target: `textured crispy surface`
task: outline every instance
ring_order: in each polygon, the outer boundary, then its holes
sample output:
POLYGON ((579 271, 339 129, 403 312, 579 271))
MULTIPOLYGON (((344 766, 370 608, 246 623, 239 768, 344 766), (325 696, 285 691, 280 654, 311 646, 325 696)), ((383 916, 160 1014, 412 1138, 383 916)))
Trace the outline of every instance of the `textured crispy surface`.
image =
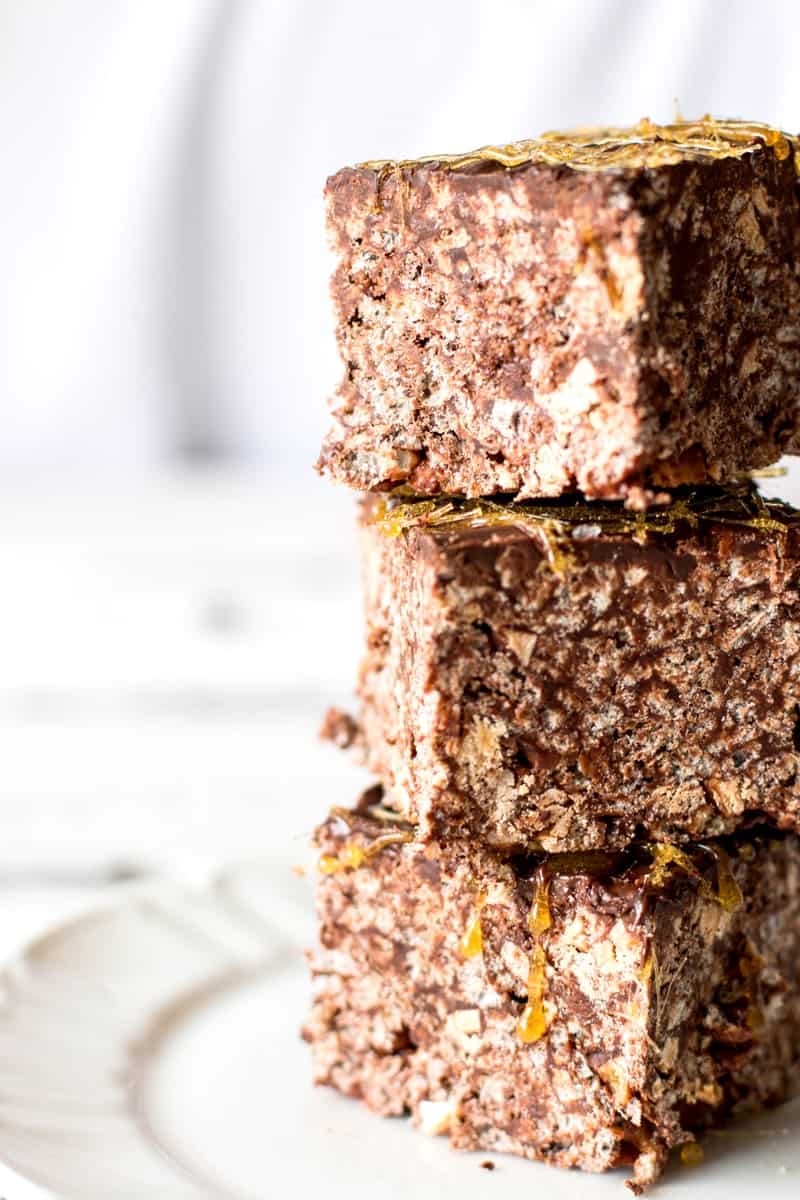
POLYGON ((408 1113, 428 1132, 446 1133, 455 1147, 505 1152, 595 1171, 631 1164, 636 1190, 658 1176, 670 1147, 733 1112, 783 1098, 800 1048, 800 846, 794 837, 729 845, 730 867, 745 900, 736 910, 719 904, 713 854, 693 851, 698 874, 669 870, 658 887, 646 864, 594 877, 577 866, 552 878, 549 894, 550 928, 535 941, 528 921, 543 863, 504 860, 474 846, 411 842, 368 853, 391 824, 348 812, 332 817, 316 834, 327 865, 359 846, 368 856, 359 868, 333 870, 318 883, 321 946, 313 956, 316 993, 305 1035, 312 1044, 314 1078, 362 1101, 384 1116, 408 1113), (546 1033, 527 1045, 518 1037, 536 944, 544 948, 546 1033), (478 916, 483 952, 464 957, 463 937, 478 916))
MULTIPOLYGON (((422 825, 422 835, 477 837, 499 847, 542 847, 550 851, 624 845, 635 839, 689 840, 713 836, 765 818, 784 828, 800 828, 798 765, 800 681, 800 528, 794 511, 784 508, 785 536, 711 521, 692 529, 686 524, 640 545, 630 535, 606 533, 591 525, 575 528, 559 574, 548 559, 546 536, 528 528, 416 527, 393 539, 372 524, 373 501, 362 508, 368 646, 360 674, 360 746, 368 764, 387 785, 387 802, 422 825)), ((354 729, 338 727, 340 743, 352 740, 354 729)))
POLYGON ((535 162, 509 169, 481 160, 457 170, 433 162, 342 170, 327 183, 328 223, 337 261, 333 282, 338 342, 346 372, 334 402, 335 422, 320 459, 320 467, 352 487, 375 490, 403 481, 426 493, 557 495, 577 488, 590 497, 622 497, 634 504, 648 503, 661 487, 729 475, 773 462, 797 440, 800 375, 800 301, 797 181, 792 156, 766 146, 740 156, 590 172, 535 162))

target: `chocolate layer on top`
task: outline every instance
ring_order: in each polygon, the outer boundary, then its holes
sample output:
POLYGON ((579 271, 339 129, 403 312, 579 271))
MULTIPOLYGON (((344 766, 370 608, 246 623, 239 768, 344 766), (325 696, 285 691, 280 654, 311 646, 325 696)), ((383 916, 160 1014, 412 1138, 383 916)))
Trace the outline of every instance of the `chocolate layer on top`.
POLYGON ((360 675, 360 727, 331 721, 340 743, 355 738, 369 765, 387 785, 387 802, 421 825, 421 836, 473 837, 498 847, 557 851, 623 847, 633 839, 691 841, 767 820, 784 829, 800 829, 800 514, 782 504, 763 502, 752 487, 704 489, 683 496, 671 507, 635 516, 619 505, 523 505, 365 502, 362 517, 368 644, 360 675))
POLYGON ((337 259, 333 283, 338 341, 346 372, 334 404, 335 424, 319 458, 322 470, 359 489, 385 489, 405 482, 421 493, 556 495, 577 489, 589 497, 620 498, 642 506, 679 483, 719 480, 772 462, 798 445, 800 377, 800 241, 795 142, 767 126, 708 122, 560 135, 458 155, 348 168, 331 177, 327 190, 329 228, 337 259))
POLYGON ((509 860, 467 843, 421 843, 407 826, 369 802, 358 811, 336 810, 317 833, 322 875, 318 891, 321 946, 312 961, 318 987, 305 1035, 312 1044, 315 1079, 356 1097, 385 1116, 409 1113, 426 1132, 447 1134, 455 1147, 509 1152, 594 1171, 630 1164, 637 1192, 657 1178, 670 1148, 743 1107, 775 1102, 785 1095, 800 1049, 800 846, 799 839, 756 836, 682 850, 665 844, 616 855, 575 855, 509 860))

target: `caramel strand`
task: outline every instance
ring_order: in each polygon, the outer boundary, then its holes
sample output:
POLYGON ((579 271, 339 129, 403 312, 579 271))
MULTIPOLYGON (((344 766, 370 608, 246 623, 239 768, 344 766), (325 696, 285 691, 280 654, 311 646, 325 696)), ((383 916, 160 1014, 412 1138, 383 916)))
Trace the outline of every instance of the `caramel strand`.
MULTIPOLYGON (((612 873, 625 856, 620 852, 592 851, 583 853, 558 853, 550 855, 540 863, 535 876, 534 892, 527 923, 534 939, 534 947, 529 960, 528 991, 527 1002, 517 1024, 517 1033, 520 1040, 527 1044, 538 1041, 546 1032, 552 1017, 548 1016, 545 1005, 547 959, 543 938, 552 925, 550 886, 553 877, 581 873, 602 877, 612 873)), ((640 847, 650 858, 646 881, 651 889, 663 889, 673 869, 678 869, 697 882, 701 894, 717 903, 727 912, 737 911, 742 905, 742 893, 734 876, 727 852, 718 844, 699 844, 698 848, 713 857, 717 871, 717 889, 713 889, 687 852, 669 843, 647 843, 640 847)), ((653 955, 647 955, 640 972, 640 981, 646 986, 654 970, 653 955)))
POLYGON ((698 848, 712 857, 716 865, 717 877, 716 890, 712 888, 690 856, 683 850, 669 843, 651 843, 646 846, 651 856, 651 865, 647 877, 649 885, 656 889, 663 887, 672 869, 678 869, 697 882, 700 892, 707 898, 712 899, 728 912, 734 912, 741 908, 743 901, 742 894, 732 870, 729 857, 723 847, 717 844, 698 843, 698 848))
POLYGON ((550 905, 550 879, 546 862, 537 871, 533 899, 528 921, 535 943, 529 960, 528 991, 527 1002, 517 1024, 517 1035, 522 1043, 529 1044, 536 1042, 546 1033, 549 1023, 544 1004, 546 985, 546 952, 541 940, 542 936, 552 926, 552 915, 550 905))
POLYGON ((717 883, 716 898, 721 907, 728 912, 735 912, 741 909, 744 902, 741 890, 733 872, 728 854, 721 845, 701 843, 700 848, 707 852, 715 861, 717 873, 717 883))
POLYGON ((681 162, 737 158, 767 149, 781 162, 791 157, 796 172, 800 175, 800 139, 795 135, 759 122, 720 120, 707 115, 698 121, 679 120, 669 124, 655 124, 645 117, 632 127, 593 127, 547 132, 538 137, 505 144, 485 146, 462 154, 433 154, 405 160, 378 159, 357 164, 359 168, 376 172, 376 191, 378 198, 387 179, 430 164, 444 170, 457 171, 488 164, 508 169, 531 165, 564 166, 576 171, 592 171, 616 169, 648 169, 677 164, 681 162))
POLYGON ((459 952, 463 958, 470 959, 482 954, 483 950, 483 935, 481 921, 481 912, 486 900, 485 893, 479 893, 475 905, 471 921, 461 938, 459 942, 459 952))
POLYGON ((317 866, 323 875, 331 875, 343 870, 355 870, 390 846, 409 842, 413 840, 413 832, 409 830, 399 830, 384 834, 363 846, 353 842, 346 842, 337 855, 320 854, 317 866))
POLYGON ((572 545, 576 541, 605 534, 628 536, 641 545, 659 536, 670 536, 684 526, 693 529, 713 523, 750 529, 773 538, 781 554, 793 518, 778 501, 764 499, 749 479, 724 487, 693 488, 666 505, 635 513, 619 503, 598 501, 589 503, 581 499, 527 501, 472 499, 451 496, 425 499, 399 492, 378 500, 369 519, 387 537, 396 538, 415 528, 464 530, 515 527, 539 536, 543 542, 546 560, 553 570, 562 575, 572 559, 572 545))

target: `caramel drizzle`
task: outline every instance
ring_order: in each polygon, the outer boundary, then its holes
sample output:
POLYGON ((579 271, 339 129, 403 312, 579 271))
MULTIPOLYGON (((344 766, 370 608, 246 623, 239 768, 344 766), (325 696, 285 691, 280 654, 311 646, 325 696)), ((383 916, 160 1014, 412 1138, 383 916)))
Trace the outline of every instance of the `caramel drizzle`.
POLYGON ((514 527, 536 533, 543 538, 548 562, 555 571, 562 572, 572 559, 570 545, 573 540, 605 534, 629 536, 639 544, 646 544, 653 536, 674 534, 682 525, 696 530, 703 522, 750 528, 774 536, 782 551, 791 520, 780 504, 763 498, 749 480, 722 488, 694 489, 665 506, 634 512, 614 502, 499 501, 483 498, 473 500, 457 497, 420 498, 399 496, 379 500, 369 518, 384 535, 395 538, 417 527, 465 530, 498 527, 514 527))
POLYGON ((698 848, 712 857, 716 863, 717 879, 716 891, 711 886, 685 851, 669 843, 653 843, 646 846, 653 859, 647 878, 648 885, 657 889, 663 887, 673 869, 679 869, 696 881, 700 891, 706 898, 715 900, 726 912, 737 912, 743 905, 742 893, 732 871, 728 855, 720 845, 698 843, 698 848))
POLYGON ((533 900, 528 920, 529 927, 534 939, 534 945, 529 960, 529 969, 527 985, 528 993, 526 1004, 517 1022, 517 1037, 525 1044, 531 1044, 539 1040, 547 1032, 549 1017, 545 1008, 546 974, 547 959, 542 937, 552 925, 552 914, 550 904, 550 881, 548 867, 542 866, 537 873, 533 900))
POLYGON ((720 845, 701 844, 701 848, 715 859, 717 871, 717 884, 715 898, 722 908, 728 912, 735 912, 742 908, 744 902, 742 893, 733 873, 728 855, 720 845))
POLYGON ((660 126, 643 117, 634 127, 584 128, 568 131, 549 131, 536 138, 498 145, 491 145, 461 154, 429 155, 407 160, 372 160, 358 164, 359 168, 377 171, 376 189, 379 195, 387 177, 434 163, 444 170, 455 171, 486 163, 511 169, 526 165, 564 165, 578 171, 630 168, 650 168, 692 160, 738 158, 766 147, 782 162, 791 155, 796 172, 800 175, 800 140, 797 136, 759 122, 717 120, 706 114, 700 121, 680 121, 660 126))
MULTIPOLYGON (((554 854, 544 861, 537 870, 528 924, 534 939, 534 946, 529 959, 528 992, 527 1002, 517 1023, 517 1036, 524 1044, 532 1044, 544 1036, 553 1018, 545 1007, 547 958, 543 939, 553 922, 550 898, 550 884, 553 877, 579 872, 591 875, 602 875, 612 871, 622 857, 622 853, 598 852, 554 854)), ((728 856, 721 846, 702 843, 697 847, 714 858, 717 870, 717 888, 713 889, 686 852, 668 843, 650 843, 643 848, 652 856, 645 885, 655 889, 663 888, 673 868, 681 870, 697 882, 701 894, 716 901, 725 911, 733 912, 742 907, 742 894, 733 874, 728 856)), ((647 985, 653 970, 653 959, 649 954, 640 973, 640 981, 647 985)))
POLYGON ((547 958, 543 938, 552 925, 552 912, 550 900, 550 884, 553 877, 581 872, 592 875, 608 873, 620 860, 620 854, 601 851, 581 853, 564 853, 550 855, 538 868, 535 878, 534 893, 528 920, 529 929, 534 939, 534 946, 529 959, 528 988, 527 1002, 517 1023, 517 1036, 525 1045, 539 1041, 546 1032, 554 1016, 547 1011, 545 1003, 547 958))
MULTIPOLYGON (((412 827, 392 830, 364 844, 351 841, 346 841, 336 855, 320 854, 318 861, 318 869, 322 875, 332 875, 341 871, 356 870, 391 846, 410 842, 414 840, 414 832, 412 827)), ((351 829, 352 814, 348 809, 334 808, 330 814, 345 822, 351 829)), ((377 815, 374 810, 369 810, 373 816, 377 815)))
POLYGON ((461 956, 468 960, 483 954, 483 935, 481 921, 481 911, 487 899, 484 893, 479 893, 475 905, 470 923, 459 941, 458 949, 461 956))
POLYGON ((321 854, 318 863, 321 874, 330 875, 342 870, 355 870, 390 846, 410 842, 413 838, 413 833, 404 831, 392 833, 388 833, 363 846, 353 842, 345 843, 337 855, 321 854))

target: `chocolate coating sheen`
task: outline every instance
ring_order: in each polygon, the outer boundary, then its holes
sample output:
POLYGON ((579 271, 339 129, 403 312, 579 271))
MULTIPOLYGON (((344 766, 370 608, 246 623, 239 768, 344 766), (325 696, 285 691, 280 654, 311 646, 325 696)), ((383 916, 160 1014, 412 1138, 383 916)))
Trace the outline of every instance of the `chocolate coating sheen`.
POLYGON ((800 233, 795 140, 755 123, 700 122, 559 135, 467 154, 346 168, 327 182, 328 224, 337 262, 332 286, 344 376, 334 401, 334 425, 318 460, 321 470, 360 490, 383 490, 404 482, 421 494, 556 496, 578 490, 590 499, 623 499, 632 507, 647 507, 681 484, 728 481, 741 472, 766 466, 800 443, 800 233))
POLYGON ((361 512, 368 642, 359 677, 361 708, 355 740, 358 751, 386 786, 387 803, 419 825, 421 837, 477 838, 498 848, 554 852, 623 849, 630 841, 692 842, 766 822, 782 829, 800 829, 800 520, 791 507, 758 499, 745 487, 711 503, 709 492, 676 502, 670 518, 628 513, 619 505, 587 526, 571 506, 576 523, 553 520, 552 506, 492 508, 441 501, 420 510, 404 501, 398 511, 373 497, 361 512), (620 513, 634 532, 615 524, 620 513))
POLYGON ((371 856, 368 849, 393 826, 382 808, 348 817, 340 810, 317 831, 316 842, 325 859, 349 860, 353 841, 367 855, 360 867, 323 875, 318 888, 321 947, 312 958, 317 990, 305 1035, 311 1044, 314 1078, 366 1103, 383 1116, 407 1113, 428 1133, 446 1133, 456 1148, 498 1151, 594 1171, 629 1165, 635 1192, 655 1181, 671 1149, 741 1107, 771 1103, 784 1097, 800 1050, 800 845, 797 838, 755 835, 680 851, 668 846, 641 848, 605 861, 601 856, 511 859, 473 843, 406 840, 371 856))

